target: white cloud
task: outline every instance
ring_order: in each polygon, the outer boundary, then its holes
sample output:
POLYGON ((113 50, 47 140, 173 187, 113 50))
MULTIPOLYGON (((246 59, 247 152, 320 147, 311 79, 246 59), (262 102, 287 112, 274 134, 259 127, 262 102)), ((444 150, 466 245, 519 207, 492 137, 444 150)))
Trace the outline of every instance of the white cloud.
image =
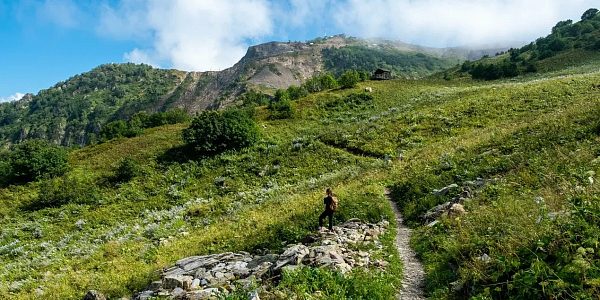
POLYGON ((103 8, 102 19, 99 31, 106 34, 122 38, 138 38, 150 40, 151 46, 147 50, 135 49, 124 56, 130 60, 156 63, 166 63, 173 67, 188 70, 218 70, 231 66, 245 54, 249 41, 269 34, 272 29, 271 12, 269 4, 266 0, 205 0, 201 1, 185 0, 162 1, 158 0, 143 1, 135 0, 125 0, 116 8, 107 6, 103 8))
POLYGON ((148 54, 148 50, 144 51, 137 48, 136 48, 129 52, 124 54, 124 59, 129 62, 136 63, 140 63, 147 64, 153 66, 158 66, 158 65, 148 54))
POLYGON ((474 0, 457 0, 453 1, 439 0, 376 0, 370 1, 354 0, 338 1, 337 10, 334 17, 338 27, 351 34, 372 37, 385 37, 434 46, 442 46, 494 44, 518 41, 529 41, 549 33, 552 26, 561 19, 578 17, 588 8, 598 4, 596 0, 572 0, 568 1, 556 0, 490 0, 486 1, 474 0))
POLYGON ((62 27, 71 28, 78 26, 80 23, 80 19, 83 14, 78 5, 71 0, 46 0, 36 7, 36 14, 39 19, 52 23, 62 27))
POLYGON ((6 97, 0 97, 0 103, 5 102, 17 101, 24 97, 26 95, 18 92, 14 94, 6 97))
MULTIPOLYGON (((459 46, 504 45, 516 42, 528 42, 547 34, 558 21, 570 18, 577 20, 585 10, 598 4, 595 0, 414 0, 206 0, 123 0, 116 2, 104 2, 100 6, 100 16, 98 32, 108 37, 133 41, 137 46, 122 56, 128 61, 187 70, 220 70, 231 66, 241 58, 249 45, 264 42, 268 39, 281 40, 296 39, 300 36, 311 38, 328 34, 342 33, 362 37, 381 37, 429 46, 459 46)), ((51 2, 68 3, 73 0, 45 0, 51 2)))

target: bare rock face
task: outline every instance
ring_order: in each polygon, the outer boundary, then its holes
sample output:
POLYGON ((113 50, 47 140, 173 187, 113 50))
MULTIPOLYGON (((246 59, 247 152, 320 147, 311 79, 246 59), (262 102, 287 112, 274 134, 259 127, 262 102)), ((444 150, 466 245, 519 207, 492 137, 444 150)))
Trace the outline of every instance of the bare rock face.
MULTIPOLYGON (((312 243, 288 245, 281 254, 271 254, 255 255, 245 252, 216 254, 183 258, 170 267, 163 270, 161 281, 153 282, 146 290, 135 295, 134 299, 147 299, 158 296, 179 299, 212 299, 221 297, 238 288, 248 289, 259 284, 280 276, 282 272, 291 272, 301 266, 328 268, 343 273, 351 272, 355 268, 368 267, 387 268, 387 262, 371 259, 372 252, 355 250, 357 245, 375 245, 369 248, 381 249, 382 245, 379 240, 379 236, 384 233, 389 225, 388 221, 383 221, 377 224, 366 224, 357 219, 353 219, 339 226, 334 227, 333 231, 321 230, 319 234, 311 239, 312 243)), ((258 291, 254 291, 249 294, 254 299, 259 299, 258 291)))

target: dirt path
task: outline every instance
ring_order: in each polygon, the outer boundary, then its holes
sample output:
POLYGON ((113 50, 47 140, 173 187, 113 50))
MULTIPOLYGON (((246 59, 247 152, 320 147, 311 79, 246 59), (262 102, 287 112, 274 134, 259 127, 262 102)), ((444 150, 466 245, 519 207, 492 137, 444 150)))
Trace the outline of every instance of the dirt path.
POLYGON ((424 295, 424 281, 425 273, 422 264, 417 258, 415 252, 410 247, 410 238, 412 230, 405 226, 401 215, 395 202, 391 198, 390 191, 386 188, 385 193, 394 211, 396 217, 398 229, 396 237, 396 246, 400 255, 403 265, 403 273, 402 288, 396 299, 409 300, 427 299, 424 295))

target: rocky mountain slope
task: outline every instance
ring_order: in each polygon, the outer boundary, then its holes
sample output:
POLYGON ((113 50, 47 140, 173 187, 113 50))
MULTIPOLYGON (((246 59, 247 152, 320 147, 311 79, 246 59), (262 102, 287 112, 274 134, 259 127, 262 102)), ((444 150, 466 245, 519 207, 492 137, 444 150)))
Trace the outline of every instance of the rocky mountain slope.
POLYGON ((217 72, 190 72, 156 69, 144 65, 122 64, 112 64, 100 66, 88 72, 75 76, 48 89, 40 91, 37 95, 29 94, 20 101, 0 104, 0 146, 5 147, 23 140, 35 138, 46 139, 65 146, 90 144, 95 142, 102 127, 111 121, 130 118, 134 114, 141 111, 153 112, 181 108, 191 113, 203 110, 220 108, 234 104, 237 96, 249 89, 271 90, 301 84, 304 80, 322 72, 332 72, 338 74, 347 68, 362 69, 368 72, 379 67, 389 68, 399 77, 413 78, 426 76, 455 65, 470 54, 462 50, 451 52, 384 40, 363 40, 339 35, 306 42, 273 42, 250 47, 246 55, 233 67, 217 72))

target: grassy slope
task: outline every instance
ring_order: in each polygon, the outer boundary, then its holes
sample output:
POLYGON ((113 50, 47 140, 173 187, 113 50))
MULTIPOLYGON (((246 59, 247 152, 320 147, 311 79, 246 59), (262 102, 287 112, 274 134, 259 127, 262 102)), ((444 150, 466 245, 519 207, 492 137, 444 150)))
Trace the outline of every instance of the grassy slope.
MULTIPOLYGON (((374 90, 374 103, 356 107, 345 107, 339 99, 352 91, 327 92, 309 96, 297 103, 297 116, 294 120, 266 121, 266 112, 259 111, 264 140, 256 147, 237 153, 227 153, 205 161, 180 164, 160 159, 165 152, 181 143, 179 134, 184 124, 149 130, 145 135, 78 150, 72 153, 73 175, 91 178, 102 197, 98 205, 69 205, 37 211, 23 209, 38 193, 38 183, 0 190, 0 225, 3 229, 0 239, 0 294, 17 299, 35 298, 34 289, 41 285, 47 297, 78 299, 87 289, 95 288, 114 296, 120 296, 142 287, 157 275, 154 271, 184 256, 230 250, 279 249, 282 243, 297 240, 313 229, 320 206, 321 189, 333 185, 343 202, 338 221, 353 217, 375 221, 392 214, 382 195, 384 185, 392 185, 408 219, 418 226, 418 215, 432 206, 446 200, 430 196, 431 189, 481 176, 499 179, 489 191, 478 194, 467 206, 469 213, 459 220, 443 220, 441 227, 418 229, 414 242, 428 269, 428 293, 439 298, 464 297, 477 294, 500 297, 510 294, 509 285, 499 285, 517 271, 528 269, 493 263, 490 267, 478 264, 475 258, 485 252, 495 259, 516 258, 541 236, 559 237, 558 224, 545 219, 540 227, 533 224, 540 212, 539 207, 532 204, 534 196, 543 195, 550 212, 568 206, 577 185, 589 198, 597 197, 598 185, 584 185, 585 171, 594 170, 598 173, 599 137, 595 123, 598 113, 600 90, 594 87, 600 75, 582 70, 559 75, 500 82, 410 81, 367 82, 374 90), (114 188, 107 180, 119 159, 131 155, 145 165, 145 175, 114 188), (22 282, 19 290, 8 294, 9 285, 22 282), (449 290, 451 281, 461 283, 464 289, 449 290), (325 106, 329 102, 337 102, 340 107, 325 106)), ((398 269, 357 282, 359 286, 371 281, 382 287, 388 279, 396 287, 398 269)), ((539 283, 553 278, 535 278, 526 286, 540 291, 539 283)), ((339 294, 342 284, 329 292, 339 298, 361 295, 339 294)), ((386 299, 393 295, 392 289, 376 295, 386 299)), ((591 269, 596 268, 597 256, 591 255, 591 269)), ((588 285, 588 293, 598 292, 588 285)))

